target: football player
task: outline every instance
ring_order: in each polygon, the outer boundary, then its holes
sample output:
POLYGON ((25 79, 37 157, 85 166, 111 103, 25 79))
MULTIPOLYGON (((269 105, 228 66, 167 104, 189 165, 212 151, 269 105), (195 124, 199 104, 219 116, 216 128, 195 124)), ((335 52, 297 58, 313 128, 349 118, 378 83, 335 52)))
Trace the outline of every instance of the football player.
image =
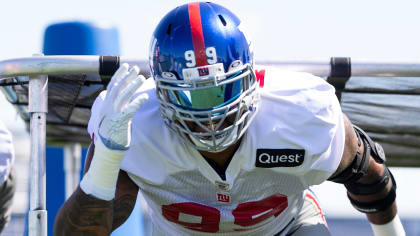
POLYGON ((114 75, 107 88, 95 101, 88 129, 93 141, 88 156, 89 168, 78 188, 61 209, 56 219, 55 235, 108 235, 126 220, 133 208, 138 191, 142 193, 147 201, 155 235, 330 235, 329 229, 315 195, 308 187, 329 180, 345 184, 350 201, 356 209, 366 214, 376 235, 405 235, 404 230, 398 217, 395 196, 396 183, 384 162, 384 154, 380 146, 372 141, 366 133, 351 124, 342 112, 333 87, 322 79, 305 73, 287 72, 271 68, 255 68, 253 60, 252 42, 247 38, 240 20, 226 8, 210 2, 193 2, 176 8, 163 17, 152 36, 150 52, 150 67, 153 78, 147 80, 139 74, 139 68, 123 64, 114 75))

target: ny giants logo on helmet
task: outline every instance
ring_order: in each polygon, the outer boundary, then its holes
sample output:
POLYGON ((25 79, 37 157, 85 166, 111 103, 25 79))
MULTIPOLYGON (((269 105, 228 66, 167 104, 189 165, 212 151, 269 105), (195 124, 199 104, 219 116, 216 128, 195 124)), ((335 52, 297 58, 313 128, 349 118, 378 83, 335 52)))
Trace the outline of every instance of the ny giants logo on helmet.
POLYGON ((197 68, 199 75, 200 76, 205 76, 209 75, 209 69, 208 67, 205 67, 201 68, 197 68))

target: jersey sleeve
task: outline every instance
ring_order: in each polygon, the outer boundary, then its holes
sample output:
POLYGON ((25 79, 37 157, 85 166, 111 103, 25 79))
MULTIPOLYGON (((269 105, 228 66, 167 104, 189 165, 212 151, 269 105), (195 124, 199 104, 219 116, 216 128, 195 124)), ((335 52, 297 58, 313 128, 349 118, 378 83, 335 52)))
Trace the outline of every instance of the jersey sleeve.
POLYGON ((328 131, 330 139, 329 145, 327 145, 324 151, 318 155, 314 156, 311 163, 309 170, 305 176, 306 181, 310 185, 315 185, 320 184, 333 174, 337 169, 339 165, 344 151, 345 141, 345 129, 343 117, 343 114, 337 101, 331 104, 331 120, 335 122, 335 125, 328 131))
POLYGON ((326 85, 322 86, 317 86, 312 97, 317 101, 310 104, 316 104, 307 106, 312 109, 315 119, 315 125, 318 125, 320 130, 319 134, 313 133, 313 142, 315 143, 317 139, 323 140, 323 144, 320 144, 317 152, 312 156, 310 165, 308 171, 305 175, 305 179, 309 185, 321 184, 323 182, 336 171, 341 161, 344 150, 345 142, 345 129, 342 110, 339 102, 336 96, 334 87, 325 82, 326 85))
POLYGON ((322 78, 307 73, 286 71, 271 67, 261 67, 257 69, 265 69, 265 79, 262 83, 259 77, 261 97, 267 102, 264 120, 273 120, 277 119, 281 121, 274 121, 277 127, 284 127, 278 131, 290 144, 305 150, 307 160, 304 166, 299 170, 308 186, 322 183, 338 168, 344 149, 345 134, 344 130, 343 115, 339 102, 335 94, 335 88, 329 84, 322 78))

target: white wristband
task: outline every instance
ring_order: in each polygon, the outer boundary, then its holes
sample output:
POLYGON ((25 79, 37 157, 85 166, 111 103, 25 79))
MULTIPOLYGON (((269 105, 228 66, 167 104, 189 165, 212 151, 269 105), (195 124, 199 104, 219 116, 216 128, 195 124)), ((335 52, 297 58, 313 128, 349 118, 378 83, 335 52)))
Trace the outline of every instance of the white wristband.
POLYGON ((371 222, 371 226, 375 236, 404 236, 406 235, 400 219, 398 215, 396 215, 393 220, 385 224, 381 225, 373 224, 371 222))
POLYGON ((92 195, 97 198, 108 201, 114 198, 115 196, 116 185, 120 168, 121 161, 126 151, 111 150, 105 147, 101 140, 98 138, 95 143, 95 149, 92 161, 88 171, 84 176, 80 184, 81 189, 87 194, 92 195))

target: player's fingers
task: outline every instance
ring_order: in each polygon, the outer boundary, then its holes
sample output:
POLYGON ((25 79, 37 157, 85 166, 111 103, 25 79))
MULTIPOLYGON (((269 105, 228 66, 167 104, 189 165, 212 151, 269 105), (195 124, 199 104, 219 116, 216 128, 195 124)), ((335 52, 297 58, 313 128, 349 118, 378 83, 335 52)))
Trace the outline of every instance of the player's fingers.
POLYGON ((129 69, 128 74, 123 80, 121 80, 119 87, 119 92, 123 91, 132 81, 136 80, 138 75, 139 75, 140 71, 139 67, 137 66, 133 66, 133 67, 129 69))
POLYGON ((116 72, 115 72, 107 86, 108 95, 112 89, 118 85, 118 81, 126 75, 128 71, 129 67, 130 66, 126 63, 122 64, 116 72))
POLYGON ((126 84, 130 84, 130 81, 133 81, 137 77, 139 72, 139 68, 136 66, 131 68, 130 68, 127 74, 122 79, 117 82, 118 83, 111 91, 109 95, 110 99, 112 99, 114 105, 116 110, 120 110, 123 108, 120 108, 118 109, 119 104, 120 106, 121 99, 120 99, 122 91, 124 90, 124 87, 126 87, 126 84))
POLYGON ((130 101, 132 97, 138 88, 142 85, 145 80, 144 76, 140 75, 139 75, 132 79, 130 77, 130 81, 131 81, 118 95, 114 104, 115 105, 114 109, 118 109, 120 110, 124 108, 126 104, 130 101))
POLYGON ((126 112, 127 117, 131 117, 130 118, 136 113, 138 109, 140 109, 143 104, 147 101, 149 97, 148 94, 145 93, 140 95, 128 104, 124 111, 125 114, 126 112))

